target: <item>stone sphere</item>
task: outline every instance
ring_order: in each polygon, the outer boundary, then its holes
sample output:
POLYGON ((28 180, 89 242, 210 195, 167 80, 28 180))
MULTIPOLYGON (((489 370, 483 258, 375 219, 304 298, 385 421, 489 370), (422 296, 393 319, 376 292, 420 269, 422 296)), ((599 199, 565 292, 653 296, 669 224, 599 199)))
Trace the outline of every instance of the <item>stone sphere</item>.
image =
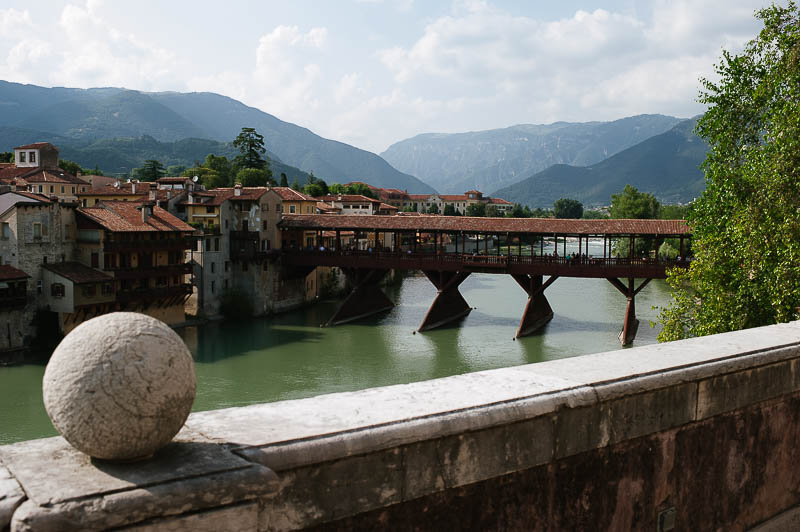
POLYGON ((143 314, 127 312, 118 312, 97 317, 81 324, 68 334, 55 350, 46 368, 43 381, 43 397, 46 410, 54 426, 71 445, 84 453, 96 458, 114 460, 130 460, 147 457, 171 441, 181 428, 189 414, 196 392, 196 378, 192 356, 182 339, 163 322, 143 314))

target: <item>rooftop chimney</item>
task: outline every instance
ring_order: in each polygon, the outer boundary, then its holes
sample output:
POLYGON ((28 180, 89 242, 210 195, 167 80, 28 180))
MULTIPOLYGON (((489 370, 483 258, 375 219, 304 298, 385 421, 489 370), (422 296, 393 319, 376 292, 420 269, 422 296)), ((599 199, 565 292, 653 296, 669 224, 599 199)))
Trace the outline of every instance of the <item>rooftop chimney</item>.
POLYGON ((147 223, 151 215, 152 217, 154 203, 151 201, 144 201, 138 209, 141 210, 142 216, 142 222, 147 223))
POLYGON ((131 181, 131 188, 132 194, 135 194, 136 192, 136 180, 132 180, 134 181, 131 181))
POLYGON ((156 200, 156 190, 152 189, 150 189, 149 194, 149 200, 156 200))
POLYGON ((242 190, 242 186, 240 183, 236 183, 235 187, 234 188, 234 196, 239 197, 237 196, 241 196, 242 190))

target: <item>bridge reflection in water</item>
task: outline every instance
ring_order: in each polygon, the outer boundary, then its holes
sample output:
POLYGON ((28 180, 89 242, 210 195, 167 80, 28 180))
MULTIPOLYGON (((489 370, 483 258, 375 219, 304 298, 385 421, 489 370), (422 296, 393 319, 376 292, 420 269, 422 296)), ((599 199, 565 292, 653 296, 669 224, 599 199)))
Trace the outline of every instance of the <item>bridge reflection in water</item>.
POLYGON ((457 288, 472 273, 510 274, 529 296, 516 336, 530 335, 552 319, 553 313, 544 291, 560 277, 605 278, 627 298, 627 308, 619 340, 624 346, 633 342, 638 326, 635 311, 635 297, 653 278, 665 278, 668 267, 688 267, 685 255, 686 244, 691 235, 684 220, 581 220, 482 218, 427 216, 285 215, 279 224, 282 234, 281 267, 286 276, 305 275, 318 266, 339 267, 352 285, 353 289, 327 324, 344 323, 390 309, 394 306, 378 285, 389 270, 421 270, 439 291, 418 330, 423 331, 441 326, 467 315, 472 310, 457 288), (678 239, 679 260, 660 260, 653 253, 666 238, 678 239), (589 241, 603 240, 603 257, 589 254, 589 241), (618 248, 627 246, 627 258, 612 257, 613 245, 618 248), (554 254, 544 254, 544 239, 551 240, 555 247, 554 254), (643 256, 634 258, 637 241, 646 243, 643 256), (567 239, 577 241, 577 251, 567 252, 567 239), (635 287, 635 279, 643 280, 635 287))

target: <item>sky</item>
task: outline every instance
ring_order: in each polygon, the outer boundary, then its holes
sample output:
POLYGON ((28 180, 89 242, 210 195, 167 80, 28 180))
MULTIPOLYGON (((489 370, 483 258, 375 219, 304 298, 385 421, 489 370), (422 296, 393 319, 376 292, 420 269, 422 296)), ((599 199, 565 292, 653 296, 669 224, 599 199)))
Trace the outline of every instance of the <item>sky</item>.
POLYGON ((478 131, 526 123, 540 124, 564 121, 610 120, 645 113, 690 117, 704 111, 697 101, 701 77, 712 78, 723 49, 736 52, 760 30, 753 12, 769 3, 765 0, 606 0, 602 1, 478 0, 306 0, 277 1, 143 0, 4 0, 0 5, 0 80, 40 85, 87 88, 112 86, 145 91, 208 91, 226 95, 323 136, 378 153, 393 143, 421 133, 478 131))

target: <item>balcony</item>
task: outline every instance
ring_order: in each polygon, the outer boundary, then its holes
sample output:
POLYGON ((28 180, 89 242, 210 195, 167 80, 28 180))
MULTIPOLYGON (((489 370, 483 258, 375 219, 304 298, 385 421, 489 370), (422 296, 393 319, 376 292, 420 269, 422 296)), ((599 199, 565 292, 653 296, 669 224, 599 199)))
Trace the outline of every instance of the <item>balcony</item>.
POLYGON ((191 237, 175 238, 159 240, 106 240, 103 242, 104 252, 110 252, 148 251, 165 250, 185 250, 194 247, 195 238, 191 237))
POLYGON ((104 271, 111 273, 116 279, 123 280, 148 279, 156 277, 167 276, 184 275, 192 273, 192 265, 188 263, 182 264, 166 265, 155 267, 119 268, 105 268, 104 271))
POLYGON ((127 303, 144 300, 157 300, 182 295, 184 296, 192 294, 192 286, 189 284, 179 284, 181 285, 166 286, 151 288, 144 288, 120 291, 117 292, 117 301, 121 303, 127 303))

